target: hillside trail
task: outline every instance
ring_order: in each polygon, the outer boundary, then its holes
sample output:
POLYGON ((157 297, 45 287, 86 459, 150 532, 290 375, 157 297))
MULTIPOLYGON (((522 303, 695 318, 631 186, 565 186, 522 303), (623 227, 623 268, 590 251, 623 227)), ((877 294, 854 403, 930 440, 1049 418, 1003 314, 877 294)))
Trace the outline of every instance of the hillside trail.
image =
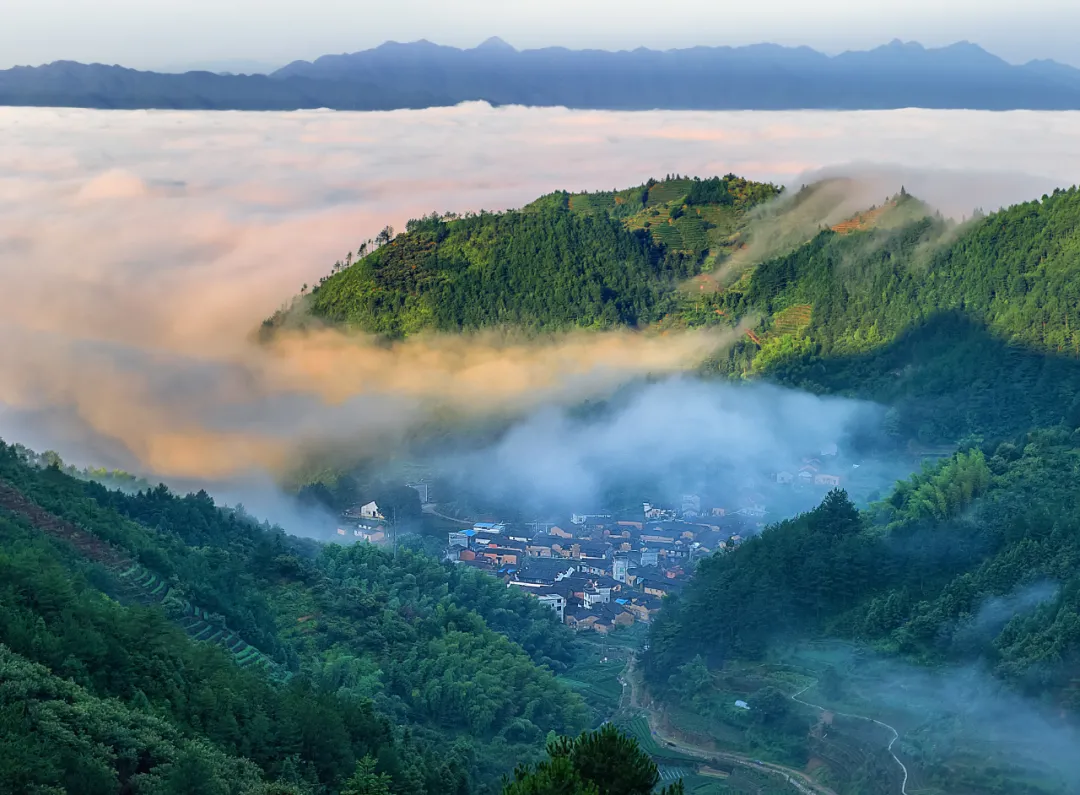
POLYGON ((471 521, 447 515, 439 512, 434 504, 429 504, 421 507, 423 512, 453 523, 469 527, 475 524, 471 521))
POLYGON ((900 768, 903 775, 900 790, 901 795, 908 795, 906 788, 909 778, 909 774, 906 767, 893 751, 893 746, 899 738, 899 732, 892 726, 879 720, 865 716, 841 712, 808 702, 798 697, 815 685, 816 681, 789 697, 795 702, 823 712, 830 712, 835 715, 861 720, 869 721, 882 727, 891 732, 893 736, 887 747, 887 751, 900 768))
POLYGON ((631 653, 620 679, 623 684, 623 697, 620 702, 620 711, 627 708, 644 711, 651 731, 664 744, 689 756, 708 762, 722 761, 779 777, 803 795, 839 795, 832 789, 817 782, 801 771, 778 764, 756 760, 749 756, 727 751, 717 751, 679 739, 665 732, 651 703, 647 705, 641 703, 634 675, 637 654, 631 653))

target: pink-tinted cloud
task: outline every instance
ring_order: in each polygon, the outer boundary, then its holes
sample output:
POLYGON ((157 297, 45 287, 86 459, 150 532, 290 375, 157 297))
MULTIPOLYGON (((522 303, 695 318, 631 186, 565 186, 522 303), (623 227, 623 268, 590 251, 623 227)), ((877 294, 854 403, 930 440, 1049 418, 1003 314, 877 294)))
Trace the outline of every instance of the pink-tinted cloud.
POLYGON ((1080 114, 927 112, 851 113, 607 113, 466 104, 455 108, 363 114, 321 112, 275 113, 112 112, 66 109, 0 109, 0 285, 0 332, 10 344, 0 356, 0 433, 40 444, 72 444, 88 459, 187 476, 202 467, 219 475, 256 466, 279 467, 305 443, 331 438, 370 442, 423 420, 436 395, 466 395, 454 410, 500 411, 526 392, 542 401, 603 390, 645 371, 677 369, 714 340, 683 338, 660 341, 633 335, 567 338, 542 349, 494 339, 422 340, 377 353, 357 339, 323 338, 275 352, 252 348, 248 334, 262 319, 388 223, 400 229, 408 218, 436 210, 494 210, 519 206, 549 191, 622 188, 673 172, 705 175, 735 171, 757 179, 797 183, 805 172, 873 162, 882 191, 907 187, 958 212, 1022 199, 1080 178, 1080 114), (498 395, 468 386, 511 363, 515 383, 498 395))

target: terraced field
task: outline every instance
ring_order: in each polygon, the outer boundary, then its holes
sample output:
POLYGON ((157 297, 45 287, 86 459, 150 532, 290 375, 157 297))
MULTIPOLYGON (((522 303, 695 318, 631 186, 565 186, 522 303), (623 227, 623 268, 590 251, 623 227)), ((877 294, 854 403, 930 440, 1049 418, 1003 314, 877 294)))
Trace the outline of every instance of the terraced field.
POLYGON ((701 218, 696 215, 687 214, 677 219, 675 224, 681 235, 682 240, 681 249, 690 252, 699 253, 708 248, 707 230, 701 218))
POLYGON ((660 763, 683 763, 683 767, 690 765, 695 765, 701 761, 691 757, 665 744, 658 742, 651 729, 647 717, 641 713, 636 716, 619 722, 619 728, 636 739, 643 750, 660 763))
POLYGON ((684 197, 689 193, 693 183, 691 179, 680 179, 660 182, 650 188, 647 204, 649 206, 668 203, 684 197))
POLYGON ((812 306, 808 304, 790 306, 774 316, 770 333, 775 335, 796 334, 809 327, 812 315, 812 306))
POLYGON ((652 224, 649 231, 654 239, 671 249, 680 250, 684 249, 683 235, 678 225, 664 221, 652 224))
POLYGON ((22 516, 41 532, 70 544, 86 558, 102 565, 113 577, 120 600, 145 605, 163 605, 167 615, 194 640, 215 643, 225 648, 242 667, 261 666, 276 678, 287 679, 292 674, 246 642, 226 626, 223 619, 178 596, 174 588, 157 574, 130 558, 123 550, 43 509, 6 482, 0 480, 0 508, 22 516))

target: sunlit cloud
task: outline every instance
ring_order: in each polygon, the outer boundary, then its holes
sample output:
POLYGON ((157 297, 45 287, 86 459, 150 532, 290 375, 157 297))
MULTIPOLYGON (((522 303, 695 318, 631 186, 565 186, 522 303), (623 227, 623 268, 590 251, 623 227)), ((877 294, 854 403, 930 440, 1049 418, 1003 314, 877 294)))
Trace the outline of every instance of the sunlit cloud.
POLYGON ((260 321, 380 229, 432 211, 498 210, 521 205, 548 191, 622 188, 670 173, 707 175, 734 171, 752 178, 796 185, 817 173, 836 174, 853 162, 875 173, 872 196, 906 188, 956 214, 1028 198, 1080 179, 1080 114, 931 112, 831 113, 613 113, 468 104, 453 108, 362 114, 311 111, 292 113, 109 112, 71 109, 0 109, 6 144, 0 150, 0 329, 9 343, 0 357, 0 435, 73 451, 86 462, 127 466, 166 475, 231 474, 259 468, 279 472, 300 449, 331 439, 357 446, 385 444, 440 408, 481 415, 602 393, 645 373, 677 372, 725 340, 714 336, 568 335, 539 346, 493 336, 419 339, 388 349, 331 333, 284 338, 272 349, 253 346, 250 335, 260 321))

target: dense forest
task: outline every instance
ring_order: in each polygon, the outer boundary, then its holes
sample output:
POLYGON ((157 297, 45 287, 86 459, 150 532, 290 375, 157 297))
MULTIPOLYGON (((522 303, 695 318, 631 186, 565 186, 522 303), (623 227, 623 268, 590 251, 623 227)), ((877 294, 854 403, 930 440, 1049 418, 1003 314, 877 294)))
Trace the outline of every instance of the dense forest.
POLYGON ((333 268, 333 273, 301 298, 291 311, 280 312, 264 323, 264 335, 288 323, 304 324, 306 316, 393 338, 425 330, 448 331, 510 326, 536 330, 649 326, 678 308, 677 284, 709 267, 736 246, 749 209, 779 194, 779 188, 730 176, 703 180, 674 177, 627 190, 586 194, 554 193, 516 211, 458 216, 435 214, 409 222, 406 232, 395 236, 389 227, 333 268))
POLYGON ((372 546, 323 546, 293 538, 233 511, 221 510, 203 493, 180 497, 163 488, 127 494, 30 464, 20 450, 3 444, 0 448, 0 752, 0 789, 13 792, 367 792, 348 784, 356 776, 386 776, 391 793, 456 793, 494 791, 516 763, 538 758, 549 732, 574 734, 586 726, 586 707, 552 673, 573 663, 571 638, 546 607, 486 576, 403 550, 396 558, 372 546))

